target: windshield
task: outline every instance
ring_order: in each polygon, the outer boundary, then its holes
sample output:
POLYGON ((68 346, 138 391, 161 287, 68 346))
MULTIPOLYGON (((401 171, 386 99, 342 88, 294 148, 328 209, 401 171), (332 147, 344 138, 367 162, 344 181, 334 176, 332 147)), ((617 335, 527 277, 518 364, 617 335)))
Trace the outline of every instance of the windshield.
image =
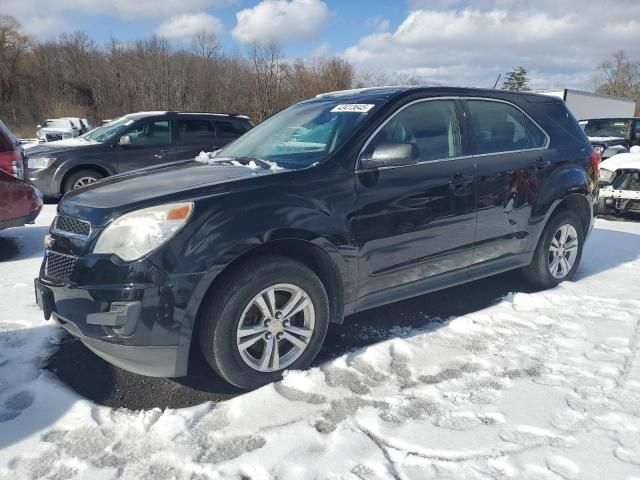
POLYGON ((43 125, 44 128, 50 128, 67 129, 71 129, 72 127, 71 123, 67 120, 46 120, 43 125))
POLYGON ((628 138, 630 133, 631 120, 626 120, 607 119, 603 120, 589 120, 580 122, 580 124, 583 128, 586 135, 590 137, 617 137, 628 138))
POLYGON ((304 168, 323 159, 342 145, 370 113, 376 108, 376 104, 365 104, 343 103, 333 99, 297 104, 283 111, 266 120, 218 153, 217 158, 225 157, 240 158, 254 158, 274 162, 288 168, 304 168))
POLYGON ((101 143, 110 139, 117 135, 134 122, 135 121, 127 117, 122 117, 96 128, 80 137, 87 140, 101 143))

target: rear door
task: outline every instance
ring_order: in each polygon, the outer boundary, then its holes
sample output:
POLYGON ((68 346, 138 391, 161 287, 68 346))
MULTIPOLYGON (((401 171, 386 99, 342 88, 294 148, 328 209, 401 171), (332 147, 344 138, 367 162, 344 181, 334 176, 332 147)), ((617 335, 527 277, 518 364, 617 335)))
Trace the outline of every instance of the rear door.
POLYGON ((465 269, 471 262, 476 221, 473 181, 475 173, 474 160, 462 152, 461 111, 457 99, 425 99, 404 107, 391 118, 369 142, 362 155, 370 155, 377 146, 388 144, 410 144, 419 150, 420 163, 388 167, 382 167, 373 172, 361 171, 356 174, 357 211, 353 214, 352 226, 359 248, 359 308, 366 308, 378 302, 371 298, 387 295, 394 287, 405 287, 443 273, 465 269))
POLYGON ((216 136, 216 128, 210 118, 187 116, 179 116, 176 120, 176 155, 179 160, 195 158, 201 151, 208 152, 214 151, 220 148, 218 140, 216 136))
POLYGON ((470 147, 477 165, 476 186, 478 205, 476 239, 473 257, 473 264, 504 258, 524 252, 528 246, 529 220, 543 180, 552 168, 552 159, 548 149, 548 137, 534 121, 513 104, 497 100, 481 99, 465 99, 463 103, 469 127, 470 147))
POLYGON ((170 119, 166 118, 148 119, 142 120, 138 122, 128 130, 124 132, 122 136, 128 135, 131 140, 130 144, 123 145, 118 143, 114 146, 117 154, 117 165, 118 173, 124 172, 140 168, 144 168, 176 161, 176 151, 175 144, 172 139, 172 133, 173 123, 170 119))

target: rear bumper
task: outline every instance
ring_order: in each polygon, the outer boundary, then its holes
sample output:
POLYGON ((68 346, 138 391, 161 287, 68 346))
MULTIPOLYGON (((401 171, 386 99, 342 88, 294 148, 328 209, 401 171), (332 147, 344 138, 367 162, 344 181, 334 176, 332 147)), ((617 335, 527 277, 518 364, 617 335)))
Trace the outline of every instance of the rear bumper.
POLYGON ((34 223, 35 220, 39 214, 42 208, 38 208, 38 209, 29 214, 29 215, 13 219, 3 220, 5 221, 0 221, 0 230, 9 228, 20 227, 25 225, 34 223))

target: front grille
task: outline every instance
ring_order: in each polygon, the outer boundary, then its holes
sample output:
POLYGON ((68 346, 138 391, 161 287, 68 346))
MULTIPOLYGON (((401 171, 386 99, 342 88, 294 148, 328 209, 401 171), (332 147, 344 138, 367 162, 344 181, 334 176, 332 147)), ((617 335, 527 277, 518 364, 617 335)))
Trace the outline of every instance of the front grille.
POLYGON ((59 254, 49 250, 46 255, 45 266, 45 276, 49 279, 60 282, 66 282, 69 280, 78 259, 75 257, 59 254))
POLYGON ((88 222, 64 215, 58 215, 54 221, 53 230, 64 233, 69 233, 85 237, 89 237, 91 230, 91 226, 88 222))
POLYGON ((46 134, 46 140, 49 142, 62 140, 62 134, 46 134))

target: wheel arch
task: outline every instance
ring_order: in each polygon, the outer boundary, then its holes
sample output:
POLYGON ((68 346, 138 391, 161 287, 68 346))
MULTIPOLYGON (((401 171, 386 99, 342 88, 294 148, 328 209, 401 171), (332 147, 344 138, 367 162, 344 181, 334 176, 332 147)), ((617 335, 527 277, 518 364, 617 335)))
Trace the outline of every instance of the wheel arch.
POLYGON ((199 329, 198 324, 202 321, 202 313, 206 307, 206 303, 216 289, 223 285, 230 274, 240 266, 252 261, 256 258, 265 256, 284 257, 299 261, 311 269, 318 276, 326 291, 329 302, 330 314, 329 322, 339 324, 343 322, 345 300, 344 284, 340 268, 325 249, 313 242, 307 240, 293 239, 278 239, 253 247, 235 258, 224 266, 212 279, 207 275, 204 280, 208 285, 198 302, 191 331, 191 337, 189 343, 191 349, 197 339, 199 329))
POLYGON ((101 161, 84 161, 82 162, 75 162, 71 165, 65 165, 66 168, 61 168, 56 172, 55 177, 57 188, 60 194, 64 194, 64 185, 70 175, 81 170, 91 170, 100 173, 105 177, 111 176, 115 173, 114 170, 101 161))

